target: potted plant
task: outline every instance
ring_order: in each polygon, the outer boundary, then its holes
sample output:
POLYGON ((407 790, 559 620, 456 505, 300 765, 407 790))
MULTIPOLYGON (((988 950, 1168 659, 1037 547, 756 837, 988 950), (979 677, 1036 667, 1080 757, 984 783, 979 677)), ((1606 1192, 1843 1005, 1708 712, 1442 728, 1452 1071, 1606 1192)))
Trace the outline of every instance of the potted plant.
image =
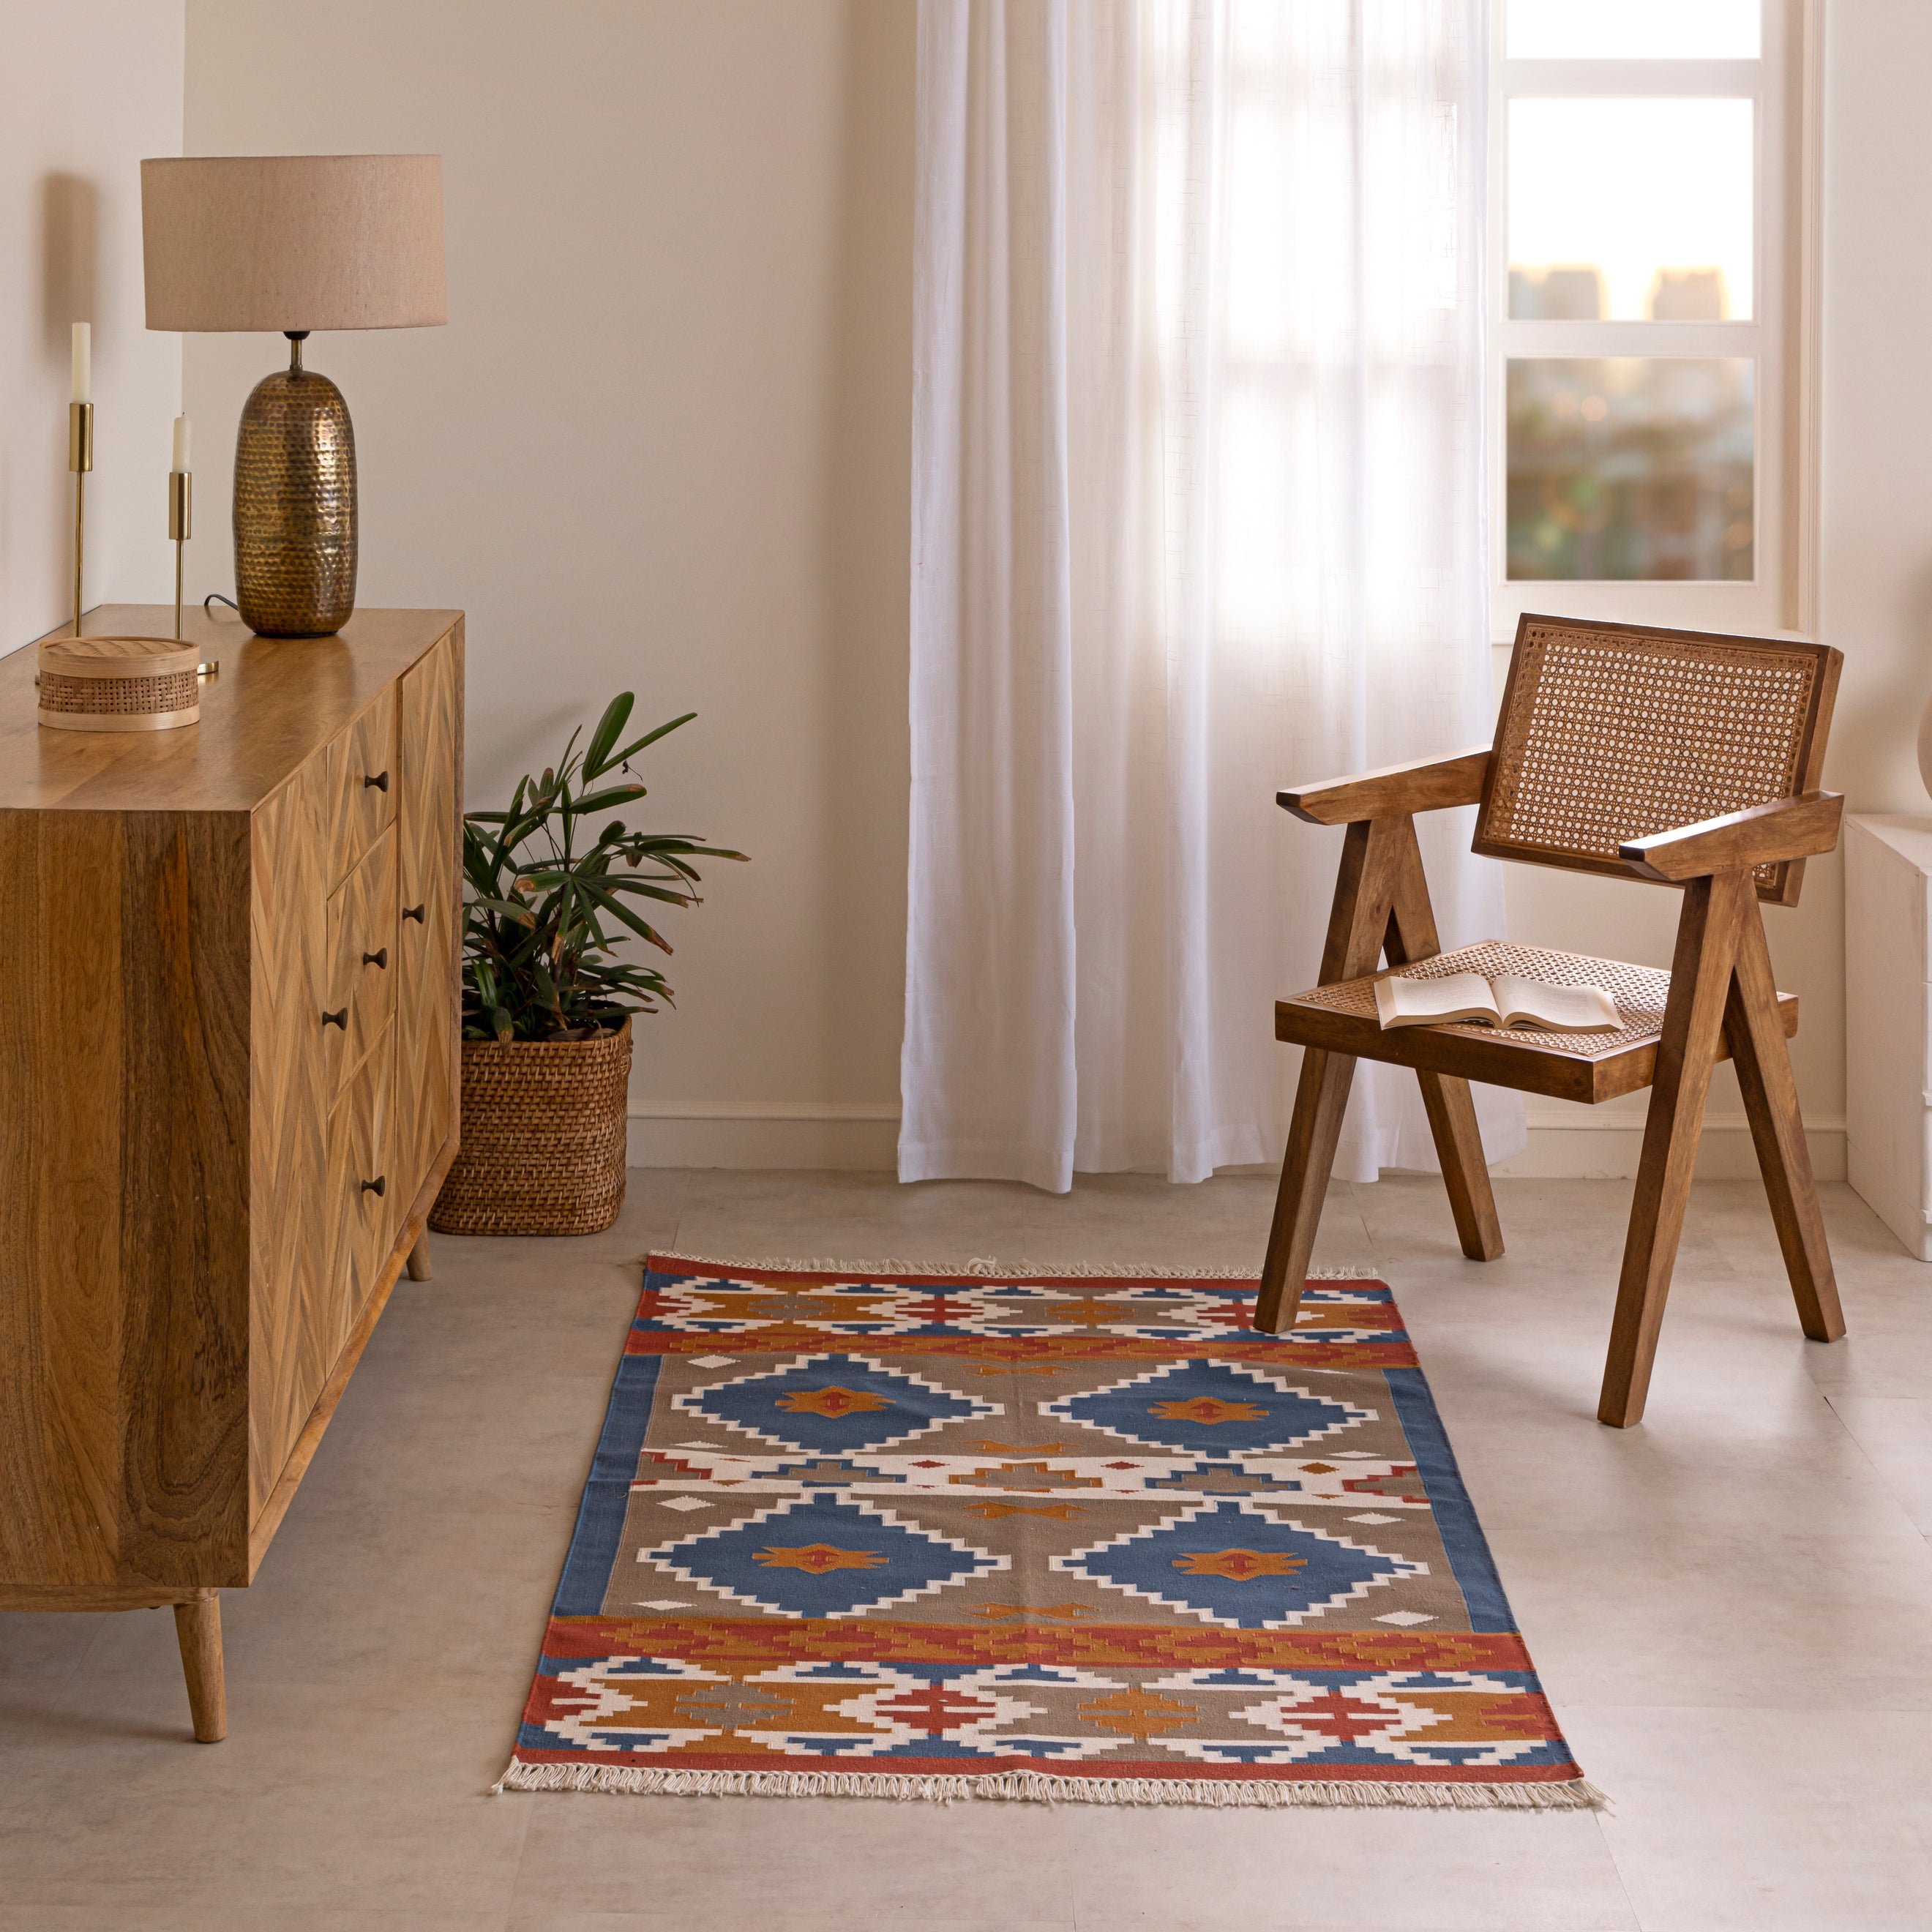
POLYGON ((671 990, 656 970, 617 955, 616 943, 632 934, 669 954, 672 947, 644 916, 640 900, 685 907, 698 903, 696 858, 743 858, 686 835, 642 832, 613 818, 591 837, 586 822, 646 795, 628 761, 696 715, 688 712, 620 746, 634 700, 628 692, 612 700, 580 753, 574 730, 557 765, 519 781, 507 809, 469 813, 464 824, 461 1139, 428 1224, 436 1232, 476 1234, 572 1234, 599 1232, 614 1221, 623 1197, 632 1016, 671 1003, 671 990), (623 778, 601 788, 598 781, 621 769, 623 778))

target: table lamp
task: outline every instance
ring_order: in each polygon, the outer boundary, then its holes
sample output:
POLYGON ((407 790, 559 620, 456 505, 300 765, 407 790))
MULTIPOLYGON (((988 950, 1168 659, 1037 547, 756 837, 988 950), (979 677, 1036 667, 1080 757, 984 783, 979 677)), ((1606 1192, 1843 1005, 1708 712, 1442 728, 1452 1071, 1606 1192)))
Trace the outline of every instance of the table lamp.
POLYGON ((181 332, 280 331, 291 342, 290 367, 260 381, 243 408, 236 448, 233 519, 237 596, 241 616, 257 634, 278 637, 322 636, 338 629, 354 610, 357 558, 356 469, 352 428, 343 394, 328 377, 304 367, 302 342, 312 331, 436 326, 446 322, 440 156, 434 154, 153 158, 141 163, 147 328, 181 332))

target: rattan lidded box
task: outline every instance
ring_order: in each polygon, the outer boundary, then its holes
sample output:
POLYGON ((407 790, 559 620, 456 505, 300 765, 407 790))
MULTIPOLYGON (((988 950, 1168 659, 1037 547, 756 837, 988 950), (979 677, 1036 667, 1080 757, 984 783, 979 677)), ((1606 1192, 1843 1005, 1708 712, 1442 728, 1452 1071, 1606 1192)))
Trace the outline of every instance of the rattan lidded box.
POLYGON ((38 722, 44 726, 68 730, 115 732, 164 730, 200 722, 199 646, 175 639, 140 637, 90 636, 58 639, 41 644, 39 650, 38 722))

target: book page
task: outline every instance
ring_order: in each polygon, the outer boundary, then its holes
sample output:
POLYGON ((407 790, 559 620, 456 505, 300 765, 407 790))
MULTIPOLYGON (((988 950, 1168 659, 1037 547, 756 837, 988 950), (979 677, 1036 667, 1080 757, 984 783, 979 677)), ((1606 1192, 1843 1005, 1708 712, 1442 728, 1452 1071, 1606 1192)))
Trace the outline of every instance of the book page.
POLYGON ((1530 1025, 1553 1030, 1576 1032, 1616 1031, 1622 1026, 1614 1003, 1607 993, 1594 987, 1559 986, 1508 974, 1498 976, 1492 983, 1495 999, 1504 1027, 1530 1025))
POLYGON ((1382 1028, 1446 1024, 1469 1019, 1497 1022, 1500 1015, 1489 982, 1479 974, 1462 973, 1432 978, 1413 978, 1392 975, 1376 982, 1375 990, 1378 1014, 1382 1028))

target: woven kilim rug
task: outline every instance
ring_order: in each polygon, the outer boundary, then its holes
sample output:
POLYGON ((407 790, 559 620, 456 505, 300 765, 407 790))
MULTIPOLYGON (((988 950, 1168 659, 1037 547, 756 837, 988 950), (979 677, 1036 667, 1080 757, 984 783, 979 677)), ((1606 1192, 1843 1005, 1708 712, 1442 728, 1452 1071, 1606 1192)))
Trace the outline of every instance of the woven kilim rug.
POLYGON ((953 1273, 896 1264, 778 1268, 652 1256, 505 1787, 521 1790, 1034 1798, 1210 1804, 1576 1807, 1597 1802, 1558 1730, 1507 1603, 1389 1288, 1375 1279, 1316 1280, 1288 1336, 1252 1331, 1253 1280, 1154 1270, 953 1273))

